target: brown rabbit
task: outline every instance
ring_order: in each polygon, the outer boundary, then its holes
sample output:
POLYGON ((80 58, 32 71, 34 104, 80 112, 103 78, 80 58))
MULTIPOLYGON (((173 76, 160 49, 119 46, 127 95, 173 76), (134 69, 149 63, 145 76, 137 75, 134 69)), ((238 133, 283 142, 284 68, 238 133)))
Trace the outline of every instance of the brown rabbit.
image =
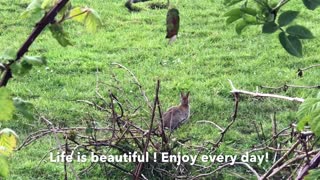
POLYGON ((189 96, 190 93, 188 92, 185 96, 181 91, 181 102, 179 106, 175 106, 168 109, 163 115, 163 124, 164 128, 167 128, 172 131, 177 128, 183 123, 187 121, 190 115, 189 96))

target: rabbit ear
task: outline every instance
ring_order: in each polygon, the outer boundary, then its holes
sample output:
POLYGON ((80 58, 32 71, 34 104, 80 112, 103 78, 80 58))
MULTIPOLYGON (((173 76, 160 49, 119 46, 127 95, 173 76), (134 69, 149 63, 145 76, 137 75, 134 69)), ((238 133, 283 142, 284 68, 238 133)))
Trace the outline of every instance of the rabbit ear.
POLYGON ((180 95, 182 97, 184 97, 184 94, 181 90, 180 95))
POLYGON ((188 97, 189 97, 190 91, 188 91, 186 95, 188 97))

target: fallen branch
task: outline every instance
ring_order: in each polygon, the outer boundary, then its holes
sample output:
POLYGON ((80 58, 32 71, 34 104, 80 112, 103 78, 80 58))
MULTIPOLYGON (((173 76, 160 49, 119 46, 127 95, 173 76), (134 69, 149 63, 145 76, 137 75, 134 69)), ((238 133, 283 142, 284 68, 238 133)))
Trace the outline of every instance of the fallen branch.
POLYGON ((264 86, 260 86, 260 88, 270 89, 279 90, 287 91, 290 88, 297 88, 312 89, 320 89, 320 85, 309 86, 295 85, 289 85, 285 84, 282 86, 274 87, 264 86))
POLYGON ((273 94, 257 93, 252 92, 244 90, 239 90, 235 88, 231 80, 229 80, 230 86, 231 84, 232 89, 231 93, 245 94, 248 95, 255 97, 266 97, 280 99, 286 100, 290 101, 303 103, 304 101, 304 99, 302 98, 294 97, 296 98, 285 96, 273 94))

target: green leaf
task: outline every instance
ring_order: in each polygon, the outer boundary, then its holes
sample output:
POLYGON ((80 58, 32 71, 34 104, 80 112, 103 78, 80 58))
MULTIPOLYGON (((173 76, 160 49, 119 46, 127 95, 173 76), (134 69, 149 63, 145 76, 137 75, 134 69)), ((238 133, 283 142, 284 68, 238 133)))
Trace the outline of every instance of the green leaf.
POLYGON ((236 21, 241 18, 241 16, 237 17, 239 16, 231 16, 227 18, 226 23, 228 25, 234 22, 235 21, 236 21))
POLYGON ((17 143, 17 137, 18 137, 16 133, 12 130, 8 128, 7 128, 0 130, 0 155, 9 156, 13 151, 16 147, 17 143))
POLYGON ((32 112, 32 111, 34 107, 32 103, 22 100, 24 99, 19 98, 15 97, 17 98, 13 98, 14 105, 17 111, 18 112, 20 113, 25 117, 30 120, 34 120, 34 118, 32 112))
POLYGON ((297 57, 302 57, 302 46, 301 42, 297 37, 289 35, 288 37, 284 32, 281 32, 279 35, 279 40, 284 49, 290 54, 297 57))
POLYGON ((7 89, 3 87, 1 87, 0 90, 0 121, 8 120, 12 119, 15 109, 12 98, 11 99, 10 91, 7 89))
POLYGON ((308 175, 307 175, 302 179, 307 180, 316 180, 320 179, 320 170, 318 169, 313 169, 308 171, 308 175))
POLYGON ((233 9, 224 14, 225 17, 230 16, 234 16, 241 17, 242 13, 241 9, 240 8, 237 8, 233 9))
POLYGON ((276 23, 272 22, 268 22, 264 24, 262 28, 262 32, 265 33, 273 33, 277 31, 279 27, 278 26, 276 23))
POLYGON ((0 155, 0 168, 1 166, 0 171, 0 177, 6 178, 7 176, 8 178, 9 172, 9 167, 7 161, 5 157, 0 155))
POLYGON ((0 62, 2 62, 4 60, 12 60, 16 59, 16 51, 14 49, 10 48, 9 48, 5 50, 0 57, 0 62))
MULTIPOLYGON (((297 113, 297 117, 299 118, 298 129, 301 131, 307 123, 308 124, 310 125, 313 132, 318 136, 320 136, 320 97, 316 98, 309 98, 304 101, 299 107, 299 109, 297 113)), ((319 96, 320 94, 320 93, 318 94, 319 96)))
POLYGON ((67 16, 69 12, 69 11, 72 7, 71 2, 70 0, 59 12, 58 14, 63 16, 67 16))
POLYGON ((65 47, 69 45, 73 45, 69 39, 69 37, 68 33, 64 31, 61 25, 62 24, 60 24, 54 23, 56 24, 52 24, 49 26, 50 32, 51 30, 52 35, 58 42, 61 46, 65 47))
POLYGON ((21 61, 20 63, 18 62, 13 63, 10 67, 14 75, 22 76, 28 73, 32 68, 33 67, 31 63, 30 65, 29 63, 25 61, 21 61))
POLYGON ((44 9, 49 9, 53 7, 56 2, 55 0, 44 0, 41 5, 41 8, 44 9))
POLYGON ((280 27, 288 25, 290 23, 298 16, 299 12, 297 11, 287 11, 285 12, 284 12, 280 15, 278 19, 278 23, 280 27))
POLYGON ((295 36, 299 38, 300 39, 310 39, 314 38, 314 37, 311 31, 305 27, 303 26, 298 25, 295 25, 288 27, 286 30, 287 33, 293 36, 295 36))
POLYGON ((304 5, 310 10, 315 10, 319 5, 320 7, 320 0, 303 0, 304 5))
POLYGON ((310 123, 311 129, 315 134, 318 138, 320 135, 320 108, 318 108, 318 109, 312 112, 311 117, 311 121, 310 123))
POLYGON ((310 123, 311 119, 310 115, 306 115, 306 116, 299 120, 298 124, 297 125, 297 129, 300 131, 302 131, 306 125, 308 125, 310 123))
POLYGON ((244 7, 245 8, 241 8, 241 12, 243 12, 252 16, 256 16, 257 15, 257 11, 256 10, 252 8, 244 7))
POLYGON ((70 18, 81 23, 84 23, 86 16, 86 12, 82 9, 84 8, 78 7, 71 9, 69 13, 69 18, 70 18))
POLYGON ((249 25, 249 24, 253 25, 251 24, 257 24, 257 20, 255 16, 247 15, 248 14, 243 14, 242 17, 245 22, 249 25))
POLYGON ((95 32, 97 31, 97 27, 98 27, 102 25, 101 19, 99 15, 95 10, 87 8, 88 9, 87 12, 88 10, 87 16, 85 22, 85 24, 87 31, 91 32, 95 32))
POLYGON ((93 128, 91 127, 87 127, 85 131, 86 134, 92 134, 93 132, 93 128))
POLYGON ((237 23, 235 28, 238 35, 239 34, 240 35, 243 30, 248 24, 243 20, 242 20, 237 23))
POLYGON ((42 2, 42 0, 32 0, 32 1, 28 6, 26 10, 27 11, 24 11, 21 15, 22 18, 32 18, 33 21, 36 21, 42 17, 44 12, 43 11, 42 6, 41 8, 42 2))
POLYGON ((70 18, 76 21, 83 23, 86 27, 87 31, 91 32, 95 32, 97 29, 97 27, 101 26, 101 19, 98 13, 94 10, 90 8, 83 8, 77 7, 70 10, 69 17, 70 18))
POLYGON ((23 56, 23 61, 25 61, 30 64, 38 66, 45 65, 47 64, 47 62, 45 58, 46 57, 32 56, 23 56))

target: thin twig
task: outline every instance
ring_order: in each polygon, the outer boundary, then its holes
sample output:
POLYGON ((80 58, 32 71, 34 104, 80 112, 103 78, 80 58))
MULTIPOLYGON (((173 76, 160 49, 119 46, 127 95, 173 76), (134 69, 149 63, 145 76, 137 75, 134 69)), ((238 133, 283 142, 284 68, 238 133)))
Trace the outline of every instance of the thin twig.
POLYGON ((123 65, 118 63, 112 63, 112 65, 115 65, 121 68, 126 70, 133 78, 135 82, 135 83, 138 87, 147 104, 150 109, 153 109, 149 100, 148 99, 148 98, 145 93, 145 92, 142 88, 142 86, 136 77, 133 73, 132 71, 131 71, 123 65))
POLYGON ((197 123, 208 123, 213 125, 221 131, 224 131, 224 129, 220 127, 220 126, 215 123, 211 121, 205 120, 199 120, 201 121, 197 121, 197 123))

